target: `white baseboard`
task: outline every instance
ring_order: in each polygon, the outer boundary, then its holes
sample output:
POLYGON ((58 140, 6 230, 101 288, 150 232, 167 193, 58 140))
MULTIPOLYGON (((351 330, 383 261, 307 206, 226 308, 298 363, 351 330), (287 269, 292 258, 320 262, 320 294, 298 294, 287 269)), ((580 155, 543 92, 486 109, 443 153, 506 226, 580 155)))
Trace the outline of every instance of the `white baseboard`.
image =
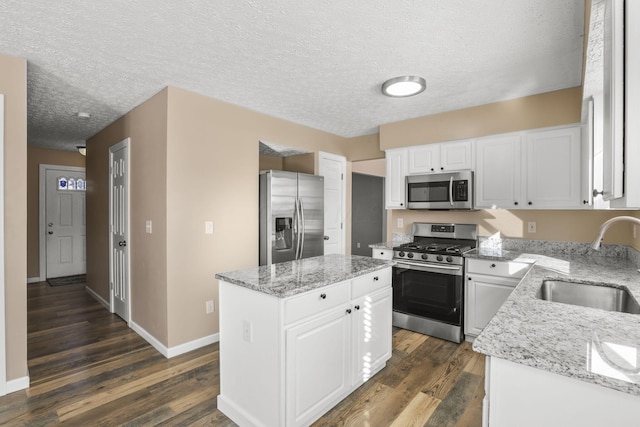
POLYGON ((25 376, 14 380, 7 381, 6 386, 6 390, 7 394, 9 394, 21 390, 29 388, 30 381, 29 376, 25 376))
POLYGON ((213 334, 212 335, 197 339, 190 342, 169 348, 163 344, 139 325, 131 320, 130 327, 157 350, 159 352, 167 358, 171 358, 219 341, 219 333, 213 334))
POLYGON ((46 279, 39 277, 30 277, 32 278, 27 278, 27 284, 42 282, 46 280, 46 279))
POLYGON ((95 299, 103 305, 106 309, 110 311, 110 304, 105 300, 98 294, 90 288, 87 286, 85 286, 85 290, 95 299))

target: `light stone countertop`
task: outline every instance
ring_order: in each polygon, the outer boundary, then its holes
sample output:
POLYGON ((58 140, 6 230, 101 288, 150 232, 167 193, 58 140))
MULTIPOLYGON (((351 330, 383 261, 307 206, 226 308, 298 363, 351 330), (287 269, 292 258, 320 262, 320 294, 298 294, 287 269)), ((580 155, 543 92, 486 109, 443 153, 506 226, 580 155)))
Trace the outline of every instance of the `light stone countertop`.
POLYGON ((543 255, 504 251, 500 254, 487 251, 472 251, 467 257, 483 258, 508 261, 515 260, 531 260, 537 262, 473 343, 473 350, 484 354, 635 395, 640 396, 640 315, 613 312, 597 309, 540 300, 536 296, 543 280, 552 279, 605 283, 617 287, 626 287, 635 298, 640 302, 640 274, 633 263, 621 258, 584 255, 550 254, 543 255))
POLYGON ((394 247, 399 245, 398 243, 390 242, 383 242, 379 243, 370 244, 368 248, 377 249, 393 249, 394 247))
POLYGON ((219 273, 215 275, 216 279, 248 288, 260 292, 282 298, 288 297, 311 290, 319 288, 380 270, 392 266, 394 262, 353 255, 343 255, 333 254, 331 255, 321 256, 228 272, 219 273))

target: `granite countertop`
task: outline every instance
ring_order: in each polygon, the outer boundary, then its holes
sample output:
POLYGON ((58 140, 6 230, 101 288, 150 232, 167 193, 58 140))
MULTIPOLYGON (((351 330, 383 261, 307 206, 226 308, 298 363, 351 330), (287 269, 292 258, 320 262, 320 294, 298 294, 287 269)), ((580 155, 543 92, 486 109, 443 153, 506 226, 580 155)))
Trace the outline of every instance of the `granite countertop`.
POLYGON ((523 279, 497 313, 474 342, 473 349, 484 354, 635 395, 640 396, 640 315, 613 312, 597 309, 540 300, 536 296, 543 280, 548 279, 607 283, 615 287, 625 287, 640 302, 640 274, 634 264, 624 259, 583 255, 568 255, 508 253, 501 257, 480 252, 469 257, 496 256, 489 259, 513 260, 534 259, 536 264, 523 279))
POLYGON ((332 254, 332 255, 321 256, 234 271, 215 274, 215 278, 223 281, 282 298, 288 297, 311 290, 319 288, 383 269, 392 266, 393 262, 361 256, 332 254))
POLYGON ((513 261, 531 263, 535 263, 537 259, 530 255, 515 251, 504 250, 497 248, 475 248, 464 253, 465 258, 479 259, 501 261, 513 261))
POLYGON ((370 244, 368 248, 377 249, 393 249, 393 247, 398 246, 398 244, 393 242, 383 242, 379 243, 370 244))

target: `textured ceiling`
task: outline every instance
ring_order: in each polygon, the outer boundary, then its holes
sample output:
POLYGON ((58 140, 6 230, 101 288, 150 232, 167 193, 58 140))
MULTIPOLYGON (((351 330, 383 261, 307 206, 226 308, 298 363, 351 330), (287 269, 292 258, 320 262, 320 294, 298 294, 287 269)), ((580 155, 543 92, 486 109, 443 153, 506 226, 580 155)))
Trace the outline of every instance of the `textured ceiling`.
POLYGON ((582 68, 584 0, 328 0, 320 2, 293 0, 187 0, 121 0, 99 1, 3 0, 0 4, 0 52, 28 59, 28 139, 30 145, 67 149, 73 148, 169 84, 348 138, 376 132, 380 124, 580 85, 582 68), (388 78, 409 74, 424 76, 428 89, 416 97, 398 99, 387 98, 380 94, 380 85, 388 78), (74 115, 81 110, 93 115, 90 120, 79 120, 74 115))

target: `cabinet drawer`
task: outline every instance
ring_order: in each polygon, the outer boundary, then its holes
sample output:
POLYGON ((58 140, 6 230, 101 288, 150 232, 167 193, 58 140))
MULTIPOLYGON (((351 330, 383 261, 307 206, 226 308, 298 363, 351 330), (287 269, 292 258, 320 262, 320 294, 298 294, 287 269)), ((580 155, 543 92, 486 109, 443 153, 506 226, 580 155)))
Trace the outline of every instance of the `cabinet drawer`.
POLYGON ((372 257, 376 259, 391 260, 392 260, 393 256, 393 249, 387 249, 375 248, 373 249, 372 250, 372 257))
POLYGON ((335 307, 343 303, 346 310, 349 300, 349 281, 344 281, 337 284, 319 288, 291 298, 285 301, 285 313, 284 318, 286 324, 294 322, 314 315, 335 307))
POLYGON ((391 275, 392 273, 391 268, 387 268, 352 279, 352 291, 353 299, 381 288, 386 287, 391 285, 391 275))
POLYGON ((510 261, 497 261, 489 260, 467 259, 467 274, 480 274, 498 276, 512 278, 522 278, 532 266, 532 264, 522 262, 510 261))

